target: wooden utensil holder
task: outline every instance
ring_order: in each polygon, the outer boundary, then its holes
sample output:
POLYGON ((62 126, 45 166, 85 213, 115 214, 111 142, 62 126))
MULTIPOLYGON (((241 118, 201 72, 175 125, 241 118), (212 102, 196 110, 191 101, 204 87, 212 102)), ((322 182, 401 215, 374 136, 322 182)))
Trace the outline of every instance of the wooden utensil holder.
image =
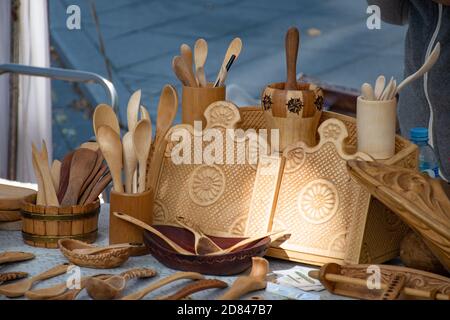
POLYGON ((364 152, 376 159, 387 159, 393 156, 395 153, 396 119, 397 100, 395 99, 387 101, 370 101, 363 99, 361 96, 357 98, 357 114, 356 118, 357 128, 357 147, 358 151, 364 152))
POLYGON ((279 129, 280 143, 279 147, 281 151, 288 145, 299 141, 303 141, 309 146, 313 146, 317 144, 316 134, 323 107, 323 93, 321 89, 314 84, 302 83, 297 83, 297 90, 284 90, 285 84, 284 82, 269 84, 264 90, 262 94, 261 105, 265 115, 267 129, 279 129))
POLYGON ((208 83, 208 87, 191 87, 183 86, 182 91, 182 123, 194 125, 194 121, 202 121, 202 127, 204 128, 206 124, 206 120, 204 117, 204 112, 208 106, 212 103, 217 101, 221 101, 225 100, 226 94, 226 86, 218 87, 213 87, 213 83, 208 83))
POLYGON ((143 233, 143 229, 139 227, 118 218, 113 215, 113 212, 117 212, 124 213, 151 225, 153 221, 153 207, 154 195, 153 190, 148 190, 142 193, 133 194, 121 193, 112 190, 110 194, 110 215, 109 238, 109 244, 137 242, 135 243, 144 243, 143 233))
POLYGON ((85 205, 79 205, 67 207, 56 207, 35 205, 35 196, 32 202, 25 202, 21 208, 22 220, 22 234, 25 243, 32 246, 47 248, 58 248, 57 240, 68 238, 75 239, 90 243, 94 242, 97 238, 98 222, 98 217, 100 210, 100 201, 98 200, 92 203, 85 205))

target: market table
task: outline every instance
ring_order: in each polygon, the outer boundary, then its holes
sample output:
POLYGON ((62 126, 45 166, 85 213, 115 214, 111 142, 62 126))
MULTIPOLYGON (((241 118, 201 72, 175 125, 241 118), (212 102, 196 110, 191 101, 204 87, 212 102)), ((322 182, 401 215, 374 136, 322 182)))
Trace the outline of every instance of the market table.
MULTIPOLYGON (((24 243, 20 231, 0 231, 0 252, 7 251, 21 251, 34 253, 37 257, 32 260, 24 262, 4 265, 0 267, 0 272, 21 271, 28 272, 31 276, 44 271, 58 264, 68 262, 67 260, 58 249, 46 249, 29 246, 24 243)), ((99 269, 81 268, 81 276, 103 273, 119 273, 132 268, 143 267, 152 268, 157 271, 157 276, 148 280, 144 279, 134 281, 130 281, 127 285, 124 295, 128 294, 146 286, 151 282, 176 272, 175 270, 167 268, 150 255, 132 257, 125 263, 121 267, 112 269, 99 269)), ((106 203, 101 206, 101 212, 99 218, 99 227, 96 245, 108 245, 109 205, 110 204, 106 203)), ((179 281, 168 285, 146 296, 145 299, 151 299, 174 292, 186 285, 186 281, 179 281)), ((307 300, 312 299, 342 299, 342 297, 330 294, 325 290, 318 292, 310 292, 298 298, 307 300)), ((270 266, 270 271, 288 269, 299 264, 291 262, 269 258, 270 266)), ((272 300, 286 299, 282 296, 265 291, 257 291, 243 297, 243 299, 248 299, 253 296, 259 296, 265 299, 272 300)), ((201 292, 193 295, 192 299, 213 299, 223 293, 223 290, 216 290, 214 289, 201 292)), ((36 284, 32 289, 43 288, 65 281, 66 275, 62 275, 36 284)), ((224 277, 208 276, 206 278, 218 278, 230 284, 237 278, 234 276, 224 277)), ((85 290, 78 295, 77 299, 90 299, 85 290)), ((0 299, 8 299, 1 295, 0 299)))

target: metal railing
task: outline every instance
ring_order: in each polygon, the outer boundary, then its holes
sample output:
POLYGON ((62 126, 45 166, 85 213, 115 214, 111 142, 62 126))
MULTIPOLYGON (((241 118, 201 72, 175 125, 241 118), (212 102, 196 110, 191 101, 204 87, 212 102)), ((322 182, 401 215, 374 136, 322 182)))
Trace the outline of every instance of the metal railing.
MULTIPOLYGON (((113 108, 117 115, 118 113, 118 97, 117 92, 113 84, 107 79, 95 73, 83 71, 58 68, 47 68, 30 66, 18 64, 0 64, 0 75, 8 73, 15 74, 35 76, 72 82, 91 83, 99 84, 104 88, 113 108)), ((17 148, 16 144, 17 138, 17 132, 10 132, 10 142, 8 160, 8 170, 10 179, 14 179, 16 174, 16 168, 15 164, 16 160, 17 148)))

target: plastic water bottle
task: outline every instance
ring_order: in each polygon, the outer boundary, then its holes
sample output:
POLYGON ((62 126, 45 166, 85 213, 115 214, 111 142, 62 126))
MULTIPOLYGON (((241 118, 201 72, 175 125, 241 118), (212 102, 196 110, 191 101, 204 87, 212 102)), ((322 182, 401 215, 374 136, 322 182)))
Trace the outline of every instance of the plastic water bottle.
POLYGON ((421 127, 417 127, 410 130, 410 140, 414 143, 419 146, 419 170, 422 172, 426 172, 430 177, 435 178, 439 177, 439 164, 435 153, 432 147, 428 143, 428 129, 421 127))

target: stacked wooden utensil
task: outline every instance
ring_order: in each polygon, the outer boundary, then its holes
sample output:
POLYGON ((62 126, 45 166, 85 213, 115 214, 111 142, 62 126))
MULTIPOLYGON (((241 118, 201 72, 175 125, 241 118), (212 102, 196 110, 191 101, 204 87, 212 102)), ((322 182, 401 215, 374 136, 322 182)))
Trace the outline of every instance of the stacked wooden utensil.
POLYGON ((155 183, 163 152, 163 146, 164 137, 171 125, 176 115, 178 104, 177 92, 174 87, 167 85, 162 90, 158 107, 158 114, 155 138, 152 145, 152 125, 149 113, 145 107, 141 105, 141 91, 139 90, 133 93, 129 100, 127 108, 128 130, 121 139, 119 122, 112 108, 105 104, 98 105, 93 115, 93 126, 98 143, 108 165, 112 176, 114 191, 121 193, 141 193, 147 190, 155 183), (148 159, 151 154, 154 160, 147 171, 148 159), (122 181, 122 169, 124 168, 125 188, 122 181), (147 177, 154 178, 150 181, 147 177))
MULTIPOLYGON (((208 53, 208 46, 206 40, 202 39, 198 39, 195 44, 194 49, 194 56, 190 47, 188 44, 182 44, 180 48, 181 56, 174 56, 172 63, 172 67, 177 78, 181 81, 184 86, 193 87, 208 87, 208 82, 205 75, 205 71, 204 67, 208 53)), ((224 85, 229 70, 234 61, 238 58, 242 48, 242 42, 240 38, 235 38, 230 44, 224 58, 215 81, 213 84, 214 87, 220 87, 224 85)))
POLYGON ((31 199, 36 193, 35 191, 30 189, 0 184, 0 230, 21 230, 21 218, 20 209, 23 201, 31 199))
POLYGON ((63 207, 87 204, 95 201, 101 193, 111 181, 111 176, 107 167, 103 162, 104 158, 97 144, 90 142, 83 144, 77 149, 66 154, 62 161, 54 160, 49 167, 47 148, 44 140, 42 146, 42 151, 32 144, 33 164, 38 186, 36 204, 44 206, 63 207))

